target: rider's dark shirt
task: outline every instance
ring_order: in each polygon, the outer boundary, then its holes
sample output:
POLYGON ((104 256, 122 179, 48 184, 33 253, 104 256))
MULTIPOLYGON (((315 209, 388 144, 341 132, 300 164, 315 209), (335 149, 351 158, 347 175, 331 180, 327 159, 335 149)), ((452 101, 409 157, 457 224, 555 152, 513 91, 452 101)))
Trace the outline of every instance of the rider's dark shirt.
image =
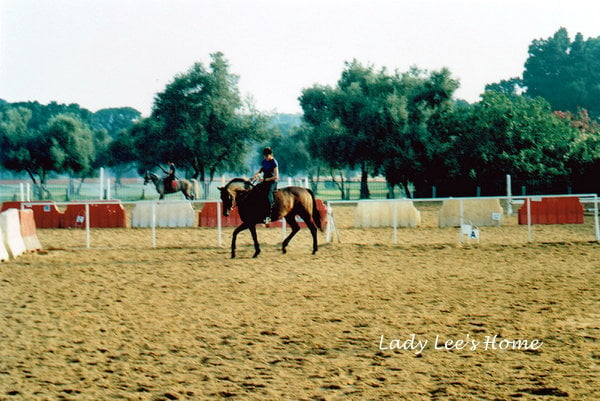
POLYGON ((261 169, 264 175, 264 179, 270 178, 274 176, 274 171, 277 166, 278 168, 278 164, 276 160, 274 158, 270 160, 264 159, 262 160, 261 169))

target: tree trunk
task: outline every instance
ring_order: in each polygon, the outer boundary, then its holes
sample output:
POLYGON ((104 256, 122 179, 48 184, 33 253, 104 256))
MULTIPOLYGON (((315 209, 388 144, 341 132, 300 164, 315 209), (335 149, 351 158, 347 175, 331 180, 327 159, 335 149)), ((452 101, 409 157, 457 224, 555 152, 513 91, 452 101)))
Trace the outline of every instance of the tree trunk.
POLYGON ((390 199, 395 199, 395 194, 394 190, 395 184, 392 184, 388 182, 387 185, 388 191, 387 198, 390 199))
POLYGON ((346 197, 344 185, 344 178, 343 173, 341 170, 340 173, 339 171, 341 179, 339 183, 335 178, 335 175, 333 171, 331 171, 331 176, 332 180, 336 186, 337 186, 341 193, 341 199, 345 201, 346 197))
POLYGON ((316 176, 316 181, 313 176, 309 171, 309 181, 311 189, 315 195, 318 194, 318 184, 320 176, 320 167, 317 167, 316 176))
POLYGON ((404 187, 405 194, 407 198, 412 199, 412 195, 411 194, 408 186, 408 182, 407 180, 403 180, 402 183, 403 189, 404 187))
POLYGON ((368 199, 370 198, 370 194, 368 186, 368 174, 365 161, 363 162, 361 166, 361 179, 360 194, 360 198, 363 199, 368 199))
POLYGON ((34 192, 34 197, 36 197, 40 200, 44 200, 46 194, 48 199, 52 198, 50 191, 48 191, 41 179, 39 183, 38 182, 33 171, 29 169, 26 169, 27 172, 32 180, 33 184, 34 192))

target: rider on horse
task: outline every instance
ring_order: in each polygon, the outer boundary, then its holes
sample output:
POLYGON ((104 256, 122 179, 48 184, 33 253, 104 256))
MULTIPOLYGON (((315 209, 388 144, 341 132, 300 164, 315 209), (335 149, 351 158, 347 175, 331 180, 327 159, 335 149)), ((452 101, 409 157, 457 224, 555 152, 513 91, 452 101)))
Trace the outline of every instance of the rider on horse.
POLYGON ((265 222, 268 223, 273 219, 277 219, 277 216, 273 216, 274 193, 277 189, 277 182, 279 173, 277 160, 273 156, 273 150, 269 147, 265 147, 263 150, 263 154, 264 158, 261 163, 261 167, 257 173, 253 177, 253 179, 257 179, 262 172, 263 176, 262 182, 265 187, 269 204, 269 208, 265 222))
POLYGON ((169 161, 168 163, 169 167, 168 171, 163 168, 163 167, 159 165, 160 169, 167 175, 163 178, 165 193, 168 193, 173 191, 173 184, 176 179, 175 174, 175 166, 173 162, 169 161))

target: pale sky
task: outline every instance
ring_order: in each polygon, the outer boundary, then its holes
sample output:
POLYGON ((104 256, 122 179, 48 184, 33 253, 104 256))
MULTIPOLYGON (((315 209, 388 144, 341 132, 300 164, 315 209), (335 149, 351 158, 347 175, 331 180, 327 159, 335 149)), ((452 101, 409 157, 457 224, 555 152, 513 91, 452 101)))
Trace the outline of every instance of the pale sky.
POLYGON ((92 112, 103 108, 130 106, 149 116, 155 94, 162 91, 175 75, 186 71, 195 62, 210 63, 210 54, 221 50, 230 64, 230 71, 240 76, 239 87, 243 97, 251 96, 258 110, 268 112, 301 113, 298 101, 302 89, 316 84, 335 85, 347 61, 355 60, 389 70, 407 71, 412 65, 429 71, 447 67, 461 83, 455 97, 472 102, 477 101, 486 84, 521 75, 531 40, 548 38, 561 27, 566 27, 572 39, 578 31, 586 38, 600 36, 600 2, 577 0, 420 0, 135 0, 0 0, 0 98, 10 102, 25 101, 76 103, 92 112))

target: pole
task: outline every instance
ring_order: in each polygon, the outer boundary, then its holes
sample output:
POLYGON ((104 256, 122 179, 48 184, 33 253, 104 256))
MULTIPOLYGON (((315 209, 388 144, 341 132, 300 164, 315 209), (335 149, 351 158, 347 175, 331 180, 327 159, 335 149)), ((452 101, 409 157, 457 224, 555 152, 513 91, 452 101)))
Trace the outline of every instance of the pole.
POLYGON ((463 243, 463 235, 462 233, 464 221, 463 214, 463 201, 461 198, 459 201, 459 242, 462 243, 463 243))
POLYGON ((90 247, 90 222, 89 203, 85 203, 85 219, 86 239, 86 248, 89 249, 90 247))
POLYGON ((532 239, 531 218, 531 198, 528 197, 526 200, 527 204, 527 216, 528 236, 528 242, 532 243, 532 239))
POLYGON ((111 195, 111 182, 110 178, 107 178, 106 181, 106 199, 108 200, 112 198, 111 195))
POLYGON ((222 229, 221 208, 221 203, 219 200, 217 203, 217 245, 218 247, 222 247, 222 229))
POLYGON ((393 236, 394 244, 397 245, 398 243, 398 232, 397 225, 398 227, 397 220, 397 200, 393 200, 393 236))
POLYGON ((101 167, 100 170, 100 194, 99 198, 100 200, 104 199, 104 168, 101 167))
POLYGON ((152 203, 152 208, 151 227, 152 247, 152 248, 156 248, 156 203, 152 203))
POLYGON ((332 224, 331 225, 332 219, 332 208, 329 201, 327 201, 327 221, 328 223, 326 229, 326 242, 331 242, 331 238, 332 224))
POLYGON ((598 195, 596 195, 594 199, 594 215, 595 233, 595 237, 597 242, 600 242, 600 229, 599 225, 598 208, 598 195))
POLYGON ((507 173, 506 177, 506 181, 507 199, 507 216, 511 216, 513 212, 512 207, 512 190, 511 175, 507 173))

